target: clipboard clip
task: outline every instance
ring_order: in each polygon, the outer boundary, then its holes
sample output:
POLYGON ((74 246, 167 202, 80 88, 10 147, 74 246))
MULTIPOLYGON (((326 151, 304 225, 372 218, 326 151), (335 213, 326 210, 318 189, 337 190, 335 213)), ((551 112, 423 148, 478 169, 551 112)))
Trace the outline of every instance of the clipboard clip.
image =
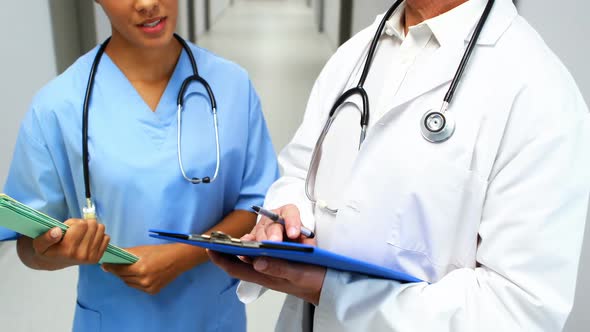
POLYGON ((201 235, 201 237, 207 239, 208 237, 210 243, 224 244, 228 245, 237 246, 245 248, 268 249, 276 249, 292 251, 301 252, 313 252, 313 247, 301 247, 289 245, 284 243, 276 242, 268 242, 246 241, 234 238, 220 231, 215 231, 208 235, 201 235))
POLYGON ((201 235, 196 235, 191 236, 191 239, 200 240, 207 240, 211 243, 225 244, 243 247, 252 248, 260 248, 262 243, 254 241, 243 241, 237 238, 233 238, 229 235, 220 231, 213 231, 210 236, 205 234, 201 235), (200 238, 200 239, 193 238, 193 236, 200 238))
POLYGON ((256 249, 276 249, 299 252, 313 252, 314 248, 310 246, 295 245, 290 243, 280 242, 273 242, 243 241, 220 231, 215 231, 210 234, 212 235, 204 234, 188 234, 174 233, 165 231, 153 230, 149 230, 156 235, 161 236, 191 241, 225 245, 237 247, 256 249))

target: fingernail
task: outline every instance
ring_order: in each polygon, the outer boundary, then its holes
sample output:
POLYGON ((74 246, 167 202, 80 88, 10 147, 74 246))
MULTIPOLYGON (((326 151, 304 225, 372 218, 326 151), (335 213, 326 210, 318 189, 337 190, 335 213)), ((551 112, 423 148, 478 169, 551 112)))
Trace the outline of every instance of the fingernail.
POLYGON ((254 265, 255 270, 260 271, 264 271, 268 267, 268 263, 266 259, 257 259, 254 265))
POLYGON ((296 229, 298 228, 292 227, 288 229, 288 234, 290 237, 294 237, 297 236, 298 230, 296 229))
POLYGON ((277 242, 281 241, 280 237, 277 235, 271 235, 269 238, 270 241, 274 241, 277 242))
POLYGON ((107 271, 103 265, 100 266, 103 271, 106 272, 107 272, 107 271))
POLYGON ((61 234, 61 230, 57 228, 55 228, 51 230, 50 235, 51 237, 55 239, 59 238, 61 234))

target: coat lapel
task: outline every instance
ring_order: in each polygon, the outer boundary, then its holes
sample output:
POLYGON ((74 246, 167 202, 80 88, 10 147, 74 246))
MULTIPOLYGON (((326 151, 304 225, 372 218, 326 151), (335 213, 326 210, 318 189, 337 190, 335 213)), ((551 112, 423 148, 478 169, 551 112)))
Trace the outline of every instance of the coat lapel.
MULTIPOLYGON (((456 72, 471 34, 465 37, 464 43, 460 42, 443 45, 426 59, 416 61, 410 74, 411 80, 405 82, 396 96, 391 102, 388 112, 402 106, 431 91, 445 85, 447 89, 449 84, 456 72)), ((477 56, 477 47, 494 46, 499 39, 512 23, 517 16, 517 11, 510 0, 497 0, 477 43, 473 56, 477 56)), ((369 30, 363 31, 364 35, 356 40, 353 45, 348 45, 348 58, 354 59, 341 67, 342 73, 348 73, 347 77, 339 77, 345 85, 339 87, 341 93, 350 88, 357 85, 363 68, 368 47, 383 15, 379 15, 369 30)), ((359 110, 362 106, 361 97, 353 96, 346 101, 355 105, 359 110)), ((329 98, 335 101, 340 95, 336 94, 329 98)), ((443 98, 439 101, 442 105, 443 98)))
POLYGON ((442 46, 426 59, 422 60, 417 60, 408 76, 410 80, 405 81, 395 98, 391 102, 390 110, 401 106, 437 88, 450 82, 454 76, 463 53, 464 49, 460 44, 442 46))
MULTIPOLYGON (((464 43, 460 42, 443 45, 425 60, 417 59, 411 71, 408 76, 410 80, 405 81, 395 97, 391 101, 390 107, 385 113, 395 109, 404 105, 427 93, 444 85, 447 90, 457 70, 470 38, 472 37, 470 32, 465 38, 464 43)), ((504 0, 497 0, 477 43, 473 56, 477 56, 477 48, 489 46, 494 46, 495 44, 512 23, 517 16, 516 10, 514 6, 510 1, 504 0)), ((353 100, 351 101, 360 106, 361 100, 353 100)), ((444 98, 441 96, 440 104, 442 104, 444 98)))

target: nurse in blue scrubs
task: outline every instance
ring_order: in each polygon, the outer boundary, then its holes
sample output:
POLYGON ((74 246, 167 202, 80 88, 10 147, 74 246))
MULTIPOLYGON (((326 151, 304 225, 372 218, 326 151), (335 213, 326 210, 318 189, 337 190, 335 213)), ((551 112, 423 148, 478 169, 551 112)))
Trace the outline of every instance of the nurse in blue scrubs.
MULTIPOLYGON (((64 236, 52 230, 35 240, 0 229, 0 240, 18 239, 17 248, 22 262, 33 269, 54 270, 79 265, 78 294, 73 331, 245 331, 245 310, 235 295, 236 281, 209 262, 205 251, 196 247, 165 242, 147 237, 150 228, 202 233, 219 230, 237 237, 246 233, 255 225, 255 215, 249 212, 251 205, 262 205, 267 189, 278 176, 276 159, 261 110, 260 102, 245 71, 236 65, 194 45, 190 45, 200 74, 209 84, 216 98, 219 124, 220 166, 218 177, 211 183, 192 184, 181 175, 177 153, 177 95, 184 80, 194 74, 188 55, 174 35, 178 9, 178 0, 99 0, 112 25, 112 36, 98 65, 89 108, 88 133, 90 185, 98 219, 82 220, 82 207, 86 206, 83 168, 82 107, 89 75, 98 47, 78 59, 72 66, 42 89, 36 96, 20 130, 5 190, 8 195, 70 225, 70 229, 64 236), (109 241, 139 256, 139 262, 129 266, 96 265, 109 241)), ((186 174, 196 176, 213 175, 216 167, 216 147, 210 100, 202 84, 191 84, 184 95, 184 109, 182 117, 182 159, 186 174)))

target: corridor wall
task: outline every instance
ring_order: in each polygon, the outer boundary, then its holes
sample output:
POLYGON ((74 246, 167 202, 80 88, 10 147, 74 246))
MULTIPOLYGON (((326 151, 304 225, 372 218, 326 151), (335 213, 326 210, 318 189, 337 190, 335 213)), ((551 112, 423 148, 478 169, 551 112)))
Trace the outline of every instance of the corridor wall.
MULTIPOLYGON (((590 31, 590 22, 587 18, 587 14, 590 9, 590 2, 579 0, 561 0, 558 5, 548 0, 519 0, 517 4, 521 15, 537 30, 547 43, 560 58, 572 74, 584 96, 586 103, 590 103, 590 66, 588 60, 590 56, 590 46, 585 42, 579 42, 584 40, 588 31, 590 31), (563 10, 562 14, 556 15, 556 10, 563 10)), ((590 214, 587 222, 576 292, 576 298, 573 311, 566 325, 564 332, 587 332, 590 325, 590 316, 587 311, 590 306, 590 230, 590 214)))
MULTIPOLYGON (((6 41, 0 54, 0 85, 2 101, 2 119, 0 123, 0 186, 4 185, 12 155, 14 146, 21 121, 28 110, 31 100, 37 91, 57 74, 56 53, 53 35, 49 1, 40 1, 34 5, 24 1, 11 1, 5 3, 3 9, 7 13, 0 24, 4 31, 15 32, 6 41)), ((0 330, 15 332, 39 331, 58 332, 71 330, 75 300, 76 269, 70 269, 53 273, 33 271, 23 266, 16 254, 15 241, 0 244, 0 330)))

